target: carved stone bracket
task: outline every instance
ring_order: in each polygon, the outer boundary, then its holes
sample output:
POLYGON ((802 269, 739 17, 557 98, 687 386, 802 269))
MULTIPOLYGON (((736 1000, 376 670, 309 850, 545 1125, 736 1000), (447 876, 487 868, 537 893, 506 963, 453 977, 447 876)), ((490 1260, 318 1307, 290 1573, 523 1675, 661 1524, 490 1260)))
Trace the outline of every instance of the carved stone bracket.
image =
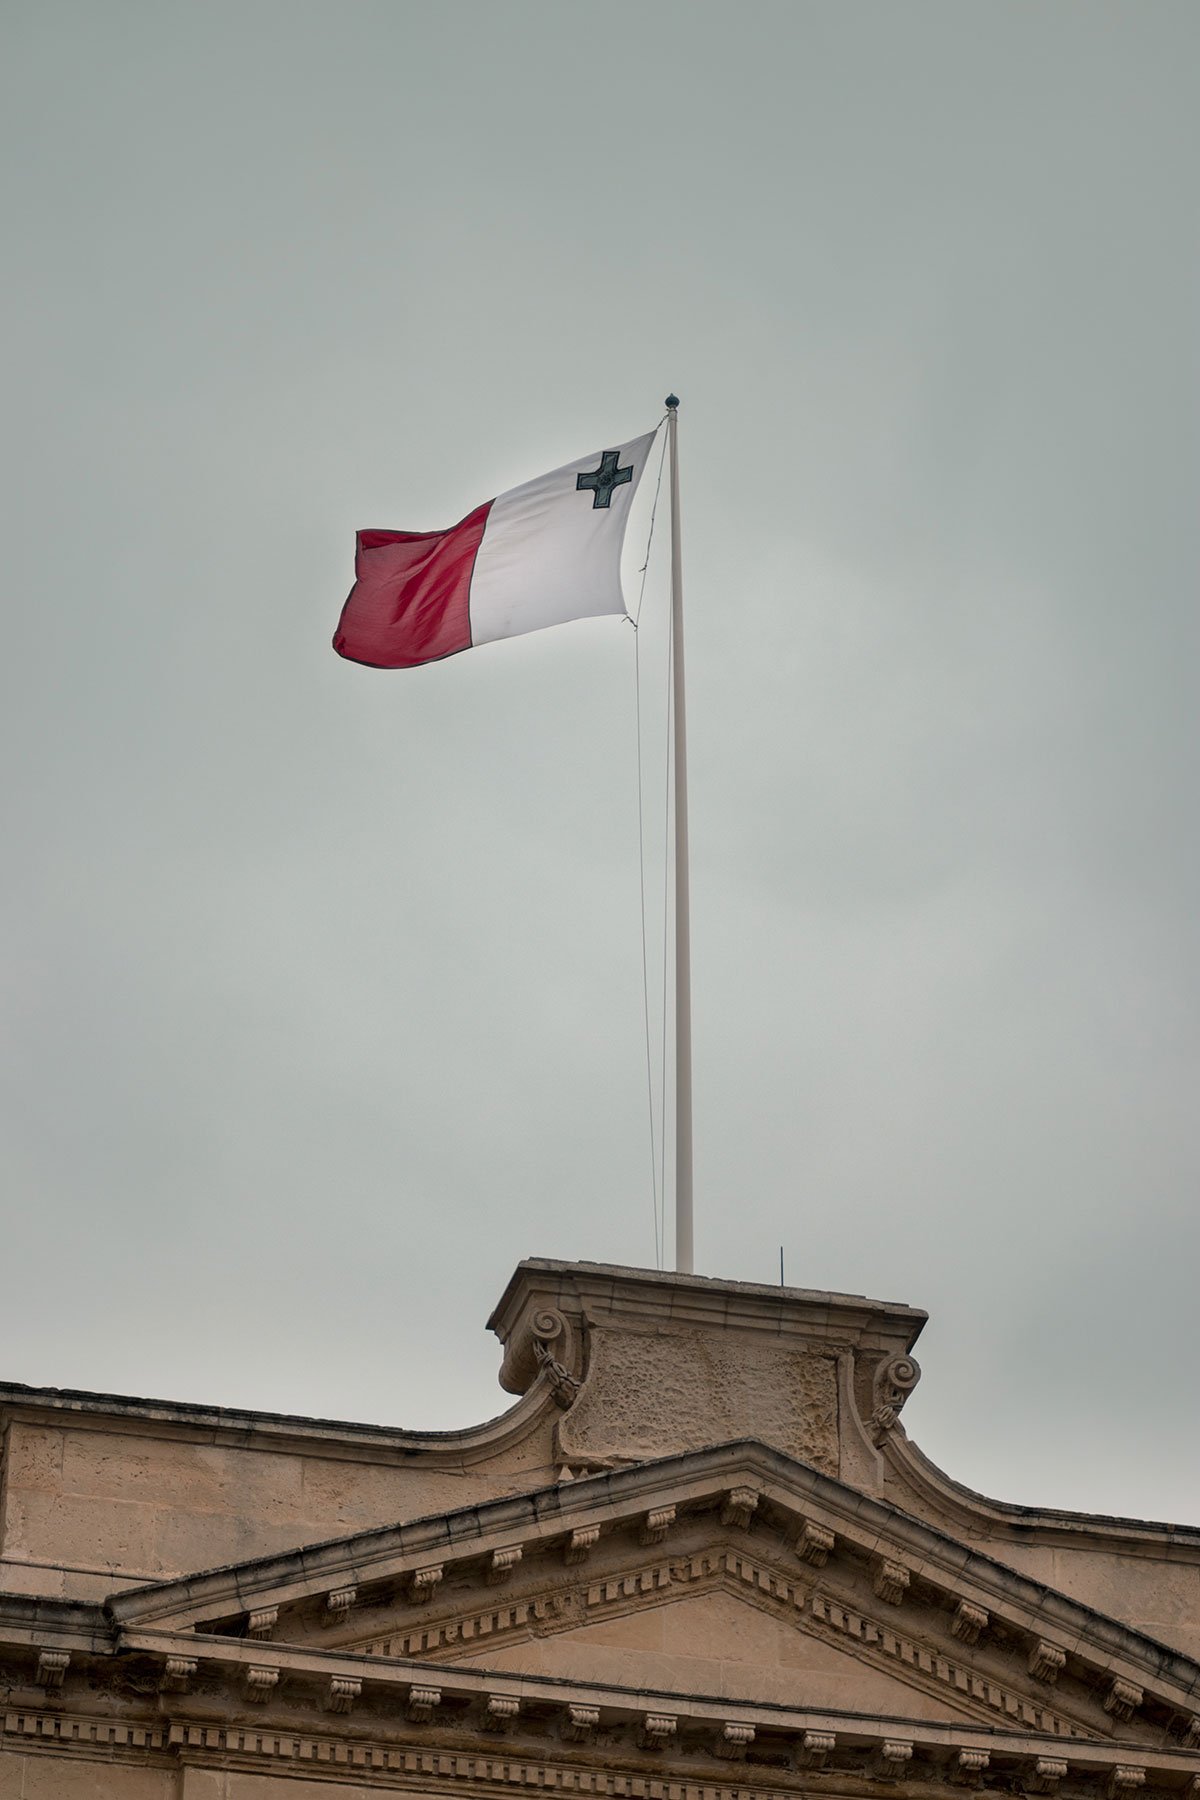
POLYGON ((483 1721, 485 1729, 493 1731, 505 1731, 519 1715, 520 1703, 519 1698, 500 1695, 490 1695, 487 1699, 483 1721))
POLYGON ((952 1634, 960 1640, 968 1644, 975 1644, 989 1624, 989 1614, 985 1609, 963 1599, 958 1603, 951 1626, 952 1634))
POLYGON ((1039 1756, 1036 1761, 1034 1771, 1028 1779, 1028 1785, 1034 1792, 1051 1795, 1056 1794, 1061 1783, 1066 1777, 1068 1770, 1068 1763, 1064 1760, 1039 1756))
POLYGON ((599 1540, 601 1528, 598 1524, 579 1528, 572 1531, 564 1549, 564 1560, 568 1563, 578 1563, 584 1561, 599 1540))
POLYGON ((70 1662, 70 1652, 45 1647, 39 1651, 38 1656, 36 1679, 39 1685, 51 1690, 62 1688, 65 1674, 70 1662))
POLYGON ((875 1594, 888 1604, 900 1605, 910 1584, 910 1573, 906 1567, 890 1559, 881 1557, 875 1565, 873 1586, 875 1594))
POLYGON ((810 1731, 806 1731, 796 1752, 796 1763, 798 1768, 816 1770, 823 1768, 836 1746, 835 1734, 810 1731))
POLYGON ((811 1520, 804 1520, 795 1547, 800 1559, 816 1567, 824 1567, 836 1545, 833 1532, 811 1520))
POLYGON ((721 1510, 720 1517, 722 1526, 743 1528, 747 1527, 758 1505, 759 1496, 755 1489, 748 1487, 737 1487, 730 1490, 725 1497, 721 1510))
POLYGON ((441 1688, 422 1685, 413 1685, 410 1689, 406 1709, 408 1718, 415 1723, 427 1723, 431 1718, 435 1709, 440 1706, 442 1697, 441 1688))
POLYGON ((895 1779, 904 1774, 913 1756, 913 1746, 912 1741, 885 1739, 880 1748, 875 1772, 886 1779, 895 1779))
POLYGON ((1145 1769, 1137 1766, 1117 1764, 1112 1771, 1109 1778, 1108 1789, 1111 1800, 1129 1800, 1144 1786, 1146 1779, 1145 1769))
POLYGON ((336 1624, 344 1623, 357 1600, 357 1589, 354 1585, 333 1590, 327 1594, 325 1606, 327 1621, 336 1624))
POLYGON ((1044 1640, 1039 1640, 1029 1652, 1028 1667, 1029 1673, 1036 1679, 1048 1685, 1054 1685, 1066 1662, 1066 1654, 1062 1649, 1044 1640))
POLYGON ((726 1722, 716 1745, 716 1753, 724 1758, 731 1760, 744 1760, 749 1746, 755 1741, 756 1731, 753 1725, 737 1722, 726 1722))
POLYGON ((246 1635, 252 1639, 261 1640, 269 1640, 278 1621, 279 1608, 276 1604, 251 1611, 247 1616, 246 1635))
POLYGON ((1200 1715, 1193 1714, 1183 1721, 1182 1736, 1184 1747, 1190 1749, 1200 1748, 1200 1715))
POLYGON ((644 1546, 663 1542, 676 1519, 676 1508, 672 1505, 648 1512, 641 1527, 640 1541, 644 1546))
POLYGON ((677 1719, 672 1715, 648 1714, 641 1720, 638 1735, 638 1741, 643 1749, 652 1750, 662 1750, 675 1736, 677 1729, 677 1719))
POLYGON ((956 1784, 979 1787, 990 1762, 990 1752, 984 1749, 972 1748, 963 1748, 958 1753, 953 1765, 952 1774, 956 1784))
POLYGON ((522 1559, 522 1546, 511 1546, 493 1551, 487 1573, 487 1579, 490 1584, 497 1585, 508 1580, 522 1559))
POLYGON ((244 1677, 247 1698, 252 1702, 261 1703, 265 1702, 278 1685, 280 1678, 280 1669, 261 1666, 251 1665, 246 1668, 244 1677))
POLYGON ((1113 1678, 1103 1702, 1104 1709, 1120 1721, 1128 1721, 1144 1700, 1144 1693, 1142 1687, 1118 1678, 1113 1678))
POLYGON ((594 1738, 599 1724, 599 1708, 570 1704, 562 1724, 562 1735, 567 1741, 586 1742, 594 1738))
POLYGON ((414 1571, 410 1577, 407 1585, 408 1597, 413 1603, 420 1603, 430 1600, 444 1576, 444 1565, 436 1564, 414 1571))
POLYGON ((164 1693, 182 1693, 187 1691, 197 1671, 198 1664, 196 1658, 167 1657, 159 1683, 160 1691, 164 1693))
POLYGON ((325 1703, 327 1710, 332 1713, 350 1714, 356 1700, 361 1696, 362 1686, 361 1679, 353 1678, 331 1677, 325 1703))

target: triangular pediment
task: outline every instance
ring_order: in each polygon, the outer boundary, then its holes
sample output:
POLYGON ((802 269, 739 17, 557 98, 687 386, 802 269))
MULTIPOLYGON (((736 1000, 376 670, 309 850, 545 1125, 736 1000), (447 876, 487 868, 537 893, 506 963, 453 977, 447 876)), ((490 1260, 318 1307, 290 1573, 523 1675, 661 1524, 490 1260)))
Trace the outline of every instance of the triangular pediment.
MULTIPOLYGON (((870 1662, 723 1584, 707 1591, 648 1601, 637 1609, 570 1626, 547 1636, 530 1634, 504 1645, 478 1646, 461 1657, 463 1663, 521 1675, 548 1675, 590 1686, 598 1684, 715 1695, 730 1701, 848 1712, 864 1712, 899 1718, 982 1722, 990 1711, 935 1678, 919 1686, 901 1665, 889 1670, 880 1659, 870 1662)), ((1033 1728, 1044 1730, 1050 1721, 1039 1708, 1033 1728)))
POLYGON ((470 1669, 908 1719, 970 1722, 1053 1740, 1160 1744, 1195 1714, 1200 1679, 1197 1666, 822 1473, 758 1444, 735 1444, 560 1484, 554 1488, 112 1597, 109 1612, 125 1629, 185 1629, 385 1662, 470 1669))

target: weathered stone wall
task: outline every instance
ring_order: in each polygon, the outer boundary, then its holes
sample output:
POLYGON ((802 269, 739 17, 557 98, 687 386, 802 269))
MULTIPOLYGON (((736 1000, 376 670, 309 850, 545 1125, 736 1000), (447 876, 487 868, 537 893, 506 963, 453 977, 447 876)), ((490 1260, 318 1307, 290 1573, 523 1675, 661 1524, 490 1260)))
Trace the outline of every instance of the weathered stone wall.
POLYGON ((203 1794, 206 1800, 226 1800, 220 1788, 196 1789, 180 1784, 181 1770, 131 1766, 110 1761, 88 1760, 39 1751, 30 1753, 0 1751, 0 1800, 190 1800, 203 1794))
POLYGON ((151 1420, 139 1431, 14 1418, 7 1433, 0 1521, 0 1589, 84 1600, 102 1598, 118 1587, 208 1568, 465 1505, 554 1480, 550 1422, 487 1462, 448 1468, 396 1454, 388 1462, 157 1434, 151 1420))
POLYGON ((490 1645, 464 1660, 488 1668, 591 1682, 607 1682, 647 1690, 708 1694, 732 1700, 943 1719, 955 1712, 942 1696, 927 1695, 796 1628, 794 1624, 768 1616, 734 1595, 718 1592, 678 1599, 544 1638, 504 1647, 490 1645))
POLYGON ((666 1334, 597 1329, 591 1333, 587 1379, 580 1396, 561 1422, 559 1444, 566 1463, 627 1461, 671 1454, 752 1436, 835 1476, 839 1471, 837 1359, 751 1333, 681 1330, 666 1334))
POLYGON ((1174 1560, 1094 1548, 1021 1544, 1010 1539, 979 1540, 980 1549, 1096 1610, 1117 1618, 1169 1646, 1200 1661, 1200 1558, 1174 1560))

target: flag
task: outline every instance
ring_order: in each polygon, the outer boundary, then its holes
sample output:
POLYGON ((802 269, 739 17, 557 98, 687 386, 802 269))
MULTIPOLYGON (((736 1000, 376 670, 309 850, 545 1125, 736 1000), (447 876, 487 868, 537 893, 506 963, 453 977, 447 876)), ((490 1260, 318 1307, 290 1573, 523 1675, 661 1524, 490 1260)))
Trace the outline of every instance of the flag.
POLYGON ((355 582, 343 609, 332 647, 345 658, 381 668, 409 667, 440 659, 474 646, 582 617, 625 613, 619 563, 629 510, 654 437, 653 432, 575 461, 486 502, 449 529, 431 532, 364 530, 357 534, 355 582))

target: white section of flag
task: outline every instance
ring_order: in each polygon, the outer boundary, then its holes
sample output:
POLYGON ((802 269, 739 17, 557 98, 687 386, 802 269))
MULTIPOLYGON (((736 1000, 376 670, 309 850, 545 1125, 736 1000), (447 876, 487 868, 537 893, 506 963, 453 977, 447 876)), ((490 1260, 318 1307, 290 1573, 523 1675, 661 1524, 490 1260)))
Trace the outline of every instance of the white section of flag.
POLYGON ((583 617, 625 612, 620 576, 620 557, 629 511, 655 435, 652 431, 616 449, 617 469, 632 468, 631 478, 612 488, 608 507, 596 506, 592 489, 578 489, 578 476, 596 473, 605 454, 598 451, 498 496, 492 503, 471 576, 469 606, 472 645, 495 641, 583 617))

